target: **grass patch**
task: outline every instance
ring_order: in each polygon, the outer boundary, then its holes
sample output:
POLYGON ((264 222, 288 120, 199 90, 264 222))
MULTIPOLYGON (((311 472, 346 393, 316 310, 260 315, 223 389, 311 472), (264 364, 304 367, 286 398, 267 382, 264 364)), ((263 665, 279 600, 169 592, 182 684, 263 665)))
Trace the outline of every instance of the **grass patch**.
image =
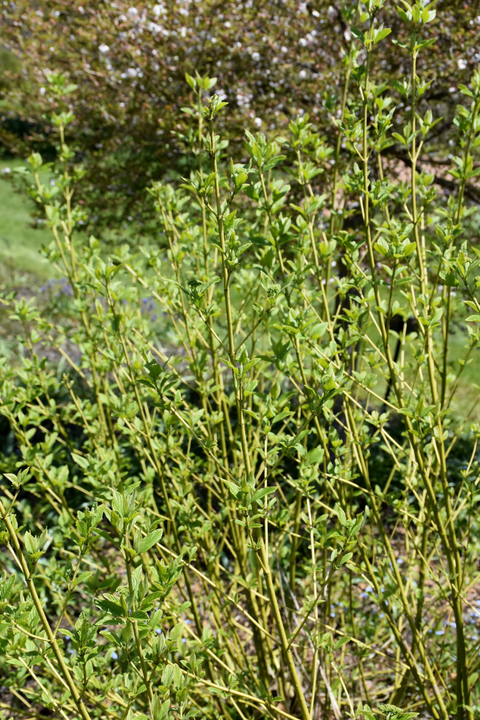
MULTIPOLYGON (((41 251, 42 245, 50 243, 52 237, 48 229, 40 227, 33 227, 29 202, 25 195, 15 190, 11 183, 5 179, 5 175, 2 171, 0 182, 1 225, 0 230, 0 249, 1 275, 5 277, 18 272, 24 272, 34 275, 40 280, 47 279, 55 276, 56 272, 52 266, 44 257, 41 251)), ((11 159, 3 159, 0 163, 0 169, 8 168, 11 170, 24 164, 23 160, 11 159)))

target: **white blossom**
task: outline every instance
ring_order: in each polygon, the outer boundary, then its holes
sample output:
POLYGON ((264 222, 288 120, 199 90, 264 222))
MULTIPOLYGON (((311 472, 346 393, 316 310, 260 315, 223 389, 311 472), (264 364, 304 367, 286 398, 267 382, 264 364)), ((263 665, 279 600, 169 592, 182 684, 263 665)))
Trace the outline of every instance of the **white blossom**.
POLYGON ((161 4, 158 4, 153 7, 153 13, 158 17, 161 15, 166 13, 166 11, 165 7, 161 4))
POLYGON ((108 53, 110 49, 109 46, 103 43, 99 46, 99 51, 103 54, 104 54, 108 53))
POLYGON ((253 95, 248 93, 242 92, 238 92, 236 96, 236 100, 238 105, 241 107, 248 107, 253 97, 253 95))
POLYGON ((260 54, 257 52, 253 52, 251 56, 254 61, 258 61, 260 58, 260 54))
POLYGON ((138 12, 137 8, 133 7, 130 7, 127 12, 128 17, 131 19, 133 19, 138 16, 138 12))
POLYGON ((307 72, 305 70, 301 70, 299 73, 299 78, 302 80, 307 78, 307 72))
POLYGON ((306 47, 308 44, 308 42, 306 38, 301 38, 299 41, 299 45, 302 47, 306 47))
POLYGON ((39 92, 41 96, 44 96, 46 92, 46 88, 44 87, 40 87, 39 92))
POLYGON ((467 62, 466 60, 461 58, 457 62, 458 68, 459 70, 463 70, 467 68, 467 62))
POLYGON ((254 123, 255 127, 260 128, 262 125, 262 119, 258 117, 255 117, 254 119, 254 123))

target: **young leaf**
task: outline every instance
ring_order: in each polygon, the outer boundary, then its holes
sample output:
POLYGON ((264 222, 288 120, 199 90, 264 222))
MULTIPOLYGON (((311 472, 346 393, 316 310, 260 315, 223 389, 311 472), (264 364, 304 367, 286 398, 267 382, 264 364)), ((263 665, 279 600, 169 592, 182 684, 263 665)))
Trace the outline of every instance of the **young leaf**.
POLYGON ((253 496, 252 497, 252 503, 257 502, 264 497, 276 491, 276 488, 272 487, 267 487, 265 488, 261 488, 255 492, 253 496))
POLYGON ((163 529, 157 529, 147 535, 146 537, 142 538, 135 549, 140 554, 146 552, 154 546, 161 538, 163 534, 163 529))

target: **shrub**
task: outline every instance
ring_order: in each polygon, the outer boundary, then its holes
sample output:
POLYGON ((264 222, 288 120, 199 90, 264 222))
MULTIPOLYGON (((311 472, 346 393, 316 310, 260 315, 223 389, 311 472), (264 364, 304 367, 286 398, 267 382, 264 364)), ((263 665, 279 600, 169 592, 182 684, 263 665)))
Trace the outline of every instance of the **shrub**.
POLYGON ((371 81, 376 48, 390 32, 377 21, 383 0, 370 0, 359 18, 358 49, 350 70, 361 100, 344 103, 337 141, 330 147, 305 116, 289 123, 289 139, 246 133, 247 162, 231 164, 215 125, 226 104, 217 96, 202 99, 210 78, 187 78, 193 93, 192 136, 199 169, 177 186, 154 183, 149 192, 158 214, 159 238, 135 251, 122 244, 106 260, 95 237, 84 243, 78 228, 85 212, 74 201, 82 173, 65 141, 65 129, 72 119, 67 100, 76 90, 60 75, 50 75, 50 91, 66 105, 53 119, 59 133, 58 163, 51 183, 40 155, 30 156, 31 192, 43 210, 54 239, 47 254, 66 276, 71 290, 53 312, 32 300, 3 298, 18 328, 18 357, 2 364, 2 412, 10 432, 2 459, 1 541, 5 578, 1 588, 2 684, 10 714, 91 718, 244 717, 314 718, 365 715, 410 720, 418 710, 432 718, 473 718, 477 711, 478 647, 475 619, 478 543, 478 424, 469 426, 470 406, 453 413, 455 399, 479 340, 478 251, 465 241, 476 215, 466 200, 466 189, 476 176, 473 157, 479 138, 480 74, 460 90, 467 100, 456 116, 458 154, 452 158, 450 193, 436 190, 431 173, 417 170, 418 157, 434 121, 430 112, 419 112, 418 55, 429 50, 422 31, 436 12, 419 1, 399 11, 411 39, 400 50, 411 58, 411 74, 403 88, 412 112, 400 135, 391 138, 394 106, 387 87, 371 81), (412 171, 395 178, 383 154, 393 139, 404 146, 412 171), (461 360, 451 349, 466 344, 461 360))

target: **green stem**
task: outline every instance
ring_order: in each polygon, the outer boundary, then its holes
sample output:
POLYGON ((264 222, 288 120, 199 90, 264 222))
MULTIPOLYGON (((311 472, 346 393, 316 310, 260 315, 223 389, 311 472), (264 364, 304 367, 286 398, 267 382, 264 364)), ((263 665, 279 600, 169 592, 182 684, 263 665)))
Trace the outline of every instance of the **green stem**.
POLYGON ((54 634, 49 624, 45 614, 42 602, 38 596, 32 576, 19 542, 18 536, 0 499, 0 513, 6 526, 17 557, 20 563, 25 580, 43 628, 47 636, 60 669, 62 675, 70 691, 83 720, 92 720, 77 687, 68 668, 54 634))

